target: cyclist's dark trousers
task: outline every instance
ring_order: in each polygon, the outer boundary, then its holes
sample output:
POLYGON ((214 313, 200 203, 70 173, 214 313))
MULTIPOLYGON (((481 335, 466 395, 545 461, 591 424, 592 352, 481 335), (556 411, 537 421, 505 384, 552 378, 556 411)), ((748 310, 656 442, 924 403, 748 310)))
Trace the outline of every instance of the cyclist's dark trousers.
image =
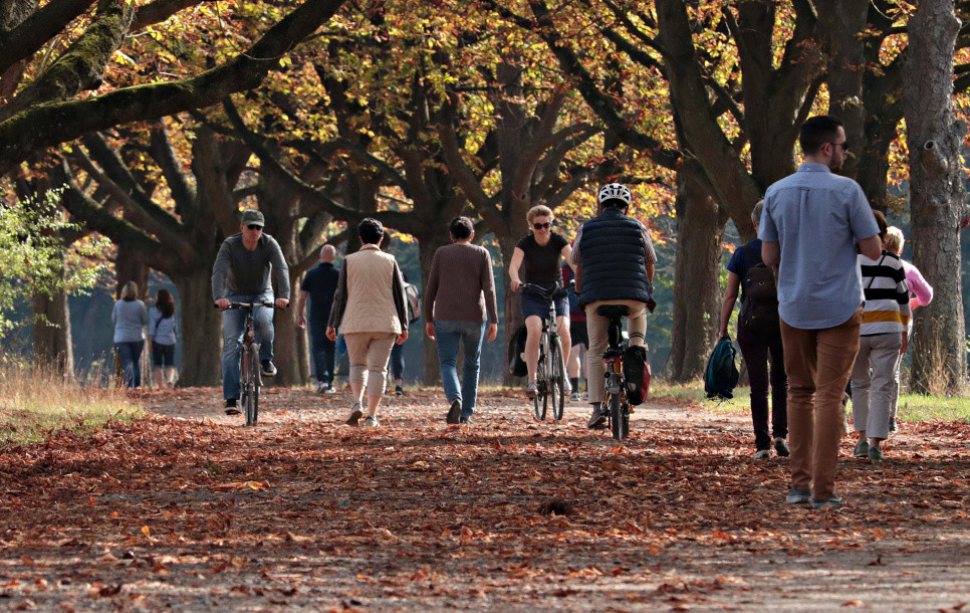
POLYGON ((133 388, 141 386, 141 374, 140 359, 143 349, 144 341, 139 341, 135 342, 120 342, 115 344, 118 351, 123 371, 125 386, 133 388))
POLYGON ((628 300, 603 300, 586 305, 587 323, 587 328, 589 340, 589 348, 587 354, 587 386, 590 403, 601 403, 605 396, 605 364, 603 360, 603 356, 608 346, 608 333, 609 319, 597 314, 597 308, 602 305, 624 305, 629 307, 631 313, 627 319, 627 330, 631 337, 630 344, 642 346, 646 343, 642 337, 633 337, 634 332, 645 336, 647 324, 645 303, 628 300))
MULTIPOLYGON (((222 359, 223 387, 224 399, 239 398, 240 382, 239 362, 243 337, 245 333, 246 313, 244 309, 229 309, 222 312, 223 320, 224 348, 222 359)), ((271 360, 273 356, 274 329, 273 324, 273 309, 269 307, 258 307, 253 313, 256 335, 256 342, 260 344, 260 360, 271 360)), ((231 295, 227 297, 230 302, 273 302, 273 294, 269 292, 259 295, 231 295)))
POLYGON ((325 383, 332 386, 335 368, 336 343, 328 339, 325 334, 327 325, 325 321, 310 321, 310 339, 315 373, 318 383, 325 383))
POLYGON ((748 332, 742 325, 738 330, 737 340, 748 371, 750 386, 750 402, 756 449, 770 449, 772 438, 786 438, 788 433, 787 422, 787 403, 788 381, 784 366, 784 351, 780 332, 769 334, 748 332), (771 390, 771 433, 769 436, 769 381, 771 390))

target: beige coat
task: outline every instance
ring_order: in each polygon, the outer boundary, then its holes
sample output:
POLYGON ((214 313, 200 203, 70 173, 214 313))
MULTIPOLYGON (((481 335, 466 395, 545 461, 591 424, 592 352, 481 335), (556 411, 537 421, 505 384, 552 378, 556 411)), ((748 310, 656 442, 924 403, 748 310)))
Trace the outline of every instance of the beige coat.
POLYGON ((339 331, 344 334, 360 332, 383 332, 401 334, 403 327, 400 319, 398 302, 403 302, 403 295, 395 300, 395 287, 403 294, 403 287, 396 261, 392 255, 380 251, 378 245, 366 244, 357 252, 347 256, 340 275, 345 277, 346 284, 339 287, 335 302, 342 298, 339 294, 346 288, 345 304, 339 322, 339 331))

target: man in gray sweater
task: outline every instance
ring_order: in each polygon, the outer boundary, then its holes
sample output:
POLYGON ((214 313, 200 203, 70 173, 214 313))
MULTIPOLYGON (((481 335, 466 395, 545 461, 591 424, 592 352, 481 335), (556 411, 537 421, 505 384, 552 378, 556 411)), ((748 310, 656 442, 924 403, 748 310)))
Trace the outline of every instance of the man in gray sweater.
MULTIPOLYGON (((213 267, 212 290, 215 303, 223 312, 224 349, 222 359, 223 389, 226 413, 230 415, 240 414, 237 408, 240 385, 240 355, 245 323, 245 311, 229 308, 232 302, 255 302, 274 303, 274 297, 270 279, 271 271, 275 277, 281 297, 275 299, 275 307, 285 308, 289 303, 290 287, 288 268, 280 246, 271 236, 263 234, 264 216, 257 210, 250 209, 242 212, 240 219, 240 233, 226 238, 221 247, 213 267)), ((253 314, 260 351, 263 376, 275 376, 276 369, 272 362, 274 335, 272 308, 256 308, 253 314)))

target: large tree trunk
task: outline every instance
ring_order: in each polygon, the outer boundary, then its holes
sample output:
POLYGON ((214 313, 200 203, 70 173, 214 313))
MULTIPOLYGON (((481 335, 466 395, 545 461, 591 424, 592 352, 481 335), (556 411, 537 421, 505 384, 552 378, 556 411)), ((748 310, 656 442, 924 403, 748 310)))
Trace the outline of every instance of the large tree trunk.
POLYGON ((210 268, 202 268, 189 274, 170 276, 178 288, 181 301, 180 331, 183 339, 183 352, 182 371, 178 384, 182 387, 205 386, 219 386, 221 381, 222 329, 222 313, 214 307, 211 289, 210 268))
POLYGON ((677 226, 670 375, 672 381, 683 382, 702 376, 710 350, 718 331, 721 294, 719 280, 721 248, 727 216, 719 213, 718 207, 708 192, 682 170, 678 175, 678 194, 676 204, 677 226))
POLYGON ((68 298, 65 292, 55 292, 50 296, 43 294, 37 294, 32 297, 33 323, 33 341, 34 365, 39 368, 46 369, 61 374, 71 382, 74 378, 74 366, 68 298))
POLYGON ((952 105, 953 57, 955 41, 960 28, 952 0, 922 0, 909 23, 909 56, 904 75, 904 101, 910 157, 910 190, 914 262, 934 288, 934 299, 931 304, 918 310, 914 329, 912 387, 917 392, 962 391, 966 380, 966 350, 961 283, 960 223, 966 207, 959 154, 968 126, 955 118, 952 105))

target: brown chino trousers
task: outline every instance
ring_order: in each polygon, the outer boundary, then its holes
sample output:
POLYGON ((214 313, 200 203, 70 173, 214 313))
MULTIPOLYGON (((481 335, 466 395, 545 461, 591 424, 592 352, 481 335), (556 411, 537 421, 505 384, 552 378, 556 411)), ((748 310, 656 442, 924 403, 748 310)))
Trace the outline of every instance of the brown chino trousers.
POLYGON ((842 400, 859 348, 862 307, 844 323, 832 328, 813 330, 794 328, 781 321, 785 368, 789 378, 788 413, 789 436, 791 451, 791 489, 812 490, 813 500, 827 500, 835 495, 834 488, 840 442, 844 427, 842 400))

